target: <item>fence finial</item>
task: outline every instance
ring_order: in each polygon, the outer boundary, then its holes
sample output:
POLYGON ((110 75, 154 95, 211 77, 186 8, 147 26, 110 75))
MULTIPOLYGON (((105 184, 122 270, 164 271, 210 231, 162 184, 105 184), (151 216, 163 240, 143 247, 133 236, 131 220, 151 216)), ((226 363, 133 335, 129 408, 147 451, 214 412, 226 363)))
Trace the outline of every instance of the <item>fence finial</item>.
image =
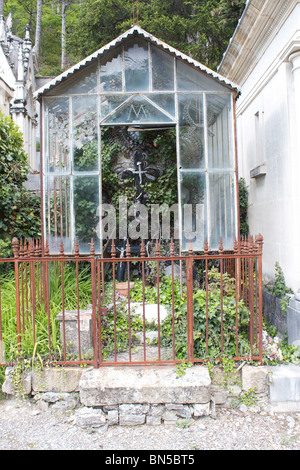
POLYGON ((155 250, 155 256, 159 257, 160 255, 160 247, 158 239, 156 239, 155 250))
POLYGON ((220 253, 223 253, 223 244, 222 237, 220 237, 219 250, 220 253))
POLYGON ((258 234, 256 238, 258 246, 258 250, 260 254, 262 253, 263 241, 263 236, 260 234, 258 234))
POLYGON ((128 259, 131 255, 131 250, 130 246, 129 239, 127 239, 126 248, 126 256, 128 259))
POLYGON ((95 249, 94 242, 93 238, 91 238, 90 249, 90 253, 93 257, 95 254, 95 249))
POLYGON ((170 245, 170 255, 172 258, 175 254, 174 241, 172 237, 170 245))
POLYGON ((204 248, 204 253, 207 254, 208 254, 209 248, 208 249, 208 244, 207 237, 205 237, 204 248))
POLYGON ((16 259, 18 257, 18 253, 19 243, 17 238, 15 236, 12 241, 12 244, 13 254, 16 259))
POLYGON ((143 238, 141 241, 140 250, 140 255, 141 257, 145 257, 145 246, 143 238))
POLYGON ((49 246, 48 241, 46 238, 45 249, 45 256, 49 256, 49 246))
POLYGON ((75 255, 78 256, 79 254, 79 247, 78 240, 76 237, 75 244, 75 255))
POLYGON ((111 250, 111 256, 112 258, 116 258, 116 251, 114 239, 112 239, 111 250))
POLYGON ((61 257, 62 256, 64 255, 64 249, 63 240, 61 239, 59 252, 61 257))
POLYGON ((192 242, 190 238, 189 241, 189 247, 188 252, 189 256, 192 256, 193 255, 193 251, 192 242))

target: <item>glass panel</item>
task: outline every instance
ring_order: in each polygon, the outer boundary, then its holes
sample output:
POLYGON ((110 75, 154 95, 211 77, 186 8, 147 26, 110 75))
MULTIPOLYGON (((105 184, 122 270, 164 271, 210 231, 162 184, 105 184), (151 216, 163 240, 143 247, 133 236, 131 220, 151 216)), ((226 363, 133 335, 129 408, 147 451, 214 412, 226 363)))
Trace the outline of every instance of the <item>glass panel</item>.
POLYGON ((164 94, 158 93, 160 94, 156 94, 152 94, 146 95, 147 97, 161 108, 173 116, 175 120, 175 103, 174 94, 164 94))
POLYGON ((231 94, 212 94, 207 96, 207 110, 208 132, 208 151, 209 157, 208 159, 210 168, 234 168, 233 130, 232 98, 231 94))
POLYGON ((182 168, 187 169, 187 168, 194 169, 205 168, 204 137, 204 123, 203 100, 202 94, 196 95, 178 95, 179 105, 180 153, 180 163, 182 168))
POLYGON ((224 249, 233 249, 234 238, 236 235, 236 200, 235 177, 235 173, 210 173, 209 177, 210 191, 210 222, 211 226, 210 231, 210 245, 212 250, 218 250, 219 245, 221 235, 224 249))
POLYGON ((128 99, 128 95, 122 95, 124 94, 120 95, 101 95, 101 106, 100 104, 101 111, 100 109, 101 115, 101 119, 103 119, 110 113, 128 99))
POLYGON ((125 78, 125 86, 127 92, 136 92, 149 91, 149 62, 148 43, 143 40, 136 39, 128 42, 124 49, 125 78))
POLYGON ((45 213, 46 235, 49 245, 50 253, 59 253, 61 240, 63 241, 65 253, 71 253, 71 238, 70 234, 71 230, 70 209, 70 180, 68 176, 50 176, 50 175, 45 178, 45 213))
POLYGON ((152 84, 153 90, 165 90, 167 91, 174 90, 174 58, 167 53, 153 46, 151 47, 152 57, 152 84))
POLYGON ((206 197, 206 177, 204 172, 181 172, 180 177, 181 204, 182 214, 182 248, 185 252, 188 248, 190 238, 192 241, 194 251, 195 250, 203 250, 204 240, 207 233, 207 227, 206 223, 207 219, 206 197))
POLYGON ((74 177, 74 205, 75 227, 75 237, 78 241, 81 254, 82 253, 89 253, 91 240, 93 238, 95 245, 96 252, 100 253, 99 238, 99 175, 95 176, 78 176, 74 177))
POLYGON ((221 85, 216 79, 211 76, 208 76, 203 72, 194 69, 192 65, 185 64, 185 63, 177 59, 177 85, 178 91, 219 91, 221 92, 228 91, 227 87, 221 85))
POLYGON ((65 172, 69 171, 69 144, 70 140, 69 129, 69 98, 44 98, 44 117, 44 146, 45 170, 49 172, 65 172))
POLYGON ((61 95, 84 94, 95 94, 98 92, 97 87, 97 62, 89 66, 85 66, 83 70, 79 72, 75 72, 74 76, 56 86, 46 94, 51 95, 61 95))
POLYGON ((101 60, 100 69, 100 88, 101 92, 105 92, 122 91, 123 88, 122 83, 122 50, 120 46, 118 49, 114 49, 113 53, 107 53, 105 59, 101 60))
POLYGON ((99 167, 98 162, 98 129, 97 106, 97 101, 94 97, 83 96, 72 98, 72 114, 73 136, 73 153, 74 171, 89 171, 98 170, 99 167))
POLYGON ((155 105, 147 100, 142 96, 135 96, 133 99, 129 100, 119 109, 103 122, 103 124, 131 124, 140 123, 138 124, 147 123, 171 123, 174 121, 165 114, 156 108, 155 105))

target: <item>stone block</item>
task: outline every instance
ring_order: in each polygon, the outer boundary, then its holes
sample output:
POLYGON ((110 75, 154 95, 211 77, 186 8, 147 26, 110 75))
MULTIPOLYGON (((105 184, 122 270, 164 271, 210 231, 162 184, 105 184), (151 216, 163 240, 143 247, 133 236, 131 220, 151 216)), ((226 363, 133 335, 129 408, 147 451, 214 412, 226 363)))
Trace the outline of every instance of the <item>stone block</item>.
POLYGON ((300 347, 300 302, 296 300, 291 300, 289 305, 287 309, 287 322, 288 340, 288 344, 290 345, 294 345, 298 347, 300 347))
POLYGON ((65 336, 66 348, 69 353, 79 353, 79 339, 80 341, 80 353, 91 351, 93 348, 93 340, 92 317, 92 309, 87 309, 85 310, 79 310, 79 333, 78 330, 78 311, 76 310, 65 311, 64 314, 61 312, 57 315, 57 319, 60 323, 60 333, 62 341, 65 336), (63 323, 65 326, 63 329, 63 323))
POLYGON ((254 367, 249 366, 245 365, 242 369, 242 390, 256 389, 256 393, 265 393, 267 389, 268 381, 268 368, 260 366, 254 367))
POLYGON ((118 404, 141 403, 157 404, 170 403, 184 404, 201 403, 206 403, 210 401, 210 387, 211 381, 207 366, 195 366, 188 368, 183 376, 176 378, 176 366, 152 367, 145 368, 137 366, 133 368, 110 367, 106 368, 92 369, 88 371, 84 371, 80 380, 80 397, 81 403, 87 406, 98 406, 118 404))
POLYGON ((157 426, 161 424, 162 423, 162 419, 161 416, 148 416, 150 415, 146 416, 146 424, 148 425, 157 426))
POLYGON ((154 405, 151 405, 148 415, 150 416, 157 417, 162 416, 165 410, 165 407, 166 406, 157 404, 159 405, 152 404, 154 405))
POLYGON ((211 395, 214 400, 215 404, 220 405, 224 404, 226 401, 229 395, 229 390, 227 390, 217 385, 212 385, 211 390, 211 395))
POLYGON ((109 425, 118 425, 119 421, 119 413, 118 409, 114 409, 116 410, 109 410, 107 413, 107 421, 109 425))
POLYGON ((270 376, 270 382, 269 386, 270 392, 270 402, 300 402, 300 366, 293 364, 289 364, 287 365, 283 365, 268 367, 269 372, 270 376))
POLYGON ((207 416, 211 415, 210 414, 210 403, 205 403, 207 404, 196 404, 192 405, 193 409, 193 416, 196 418, 207 416))
POLYGON ((84 407, 75 411, 75 422, 79 427, 86 428, 96 428, 104 426, 106 423, 106 415, 104 414, 102 410, 85 407, 84 407))
POLYGON ((61 393, 66 392, 71 393, 79 390, 79 384, 80 378, 84 370, 80 368, 69 368, 47 368, 40 371, 32 371, 32 387, 33 391, 38 392, 54 392, 61 393))
POLYGON ((122 425, 131 426, 144 424, 146 420, 146 415, 150 408, 150 406, 146 404, 145 405, 141 404, 140 405, 136 404, 122 404, 119 408, 119 424, 122 425))
POLYGON ((287 317, 286 312, 282 309, 281 302, 281 298, 277 297, 274 297, 272 293, 265 289, 263 289, 263 315, 267 322, 276 327, 278 335, 281 339, 283 338, 287 329, 287 317))
POLYGON ((21 373, 21 377, 17 377, 17 373, 14 369, 14 367, 7 367, 5 371, 5 379, 2 388, 3 393, 10 395, 30 395, 32 388, 32 372, 25 372, 21 373))
POLYGON ((166 420, 175 420, 175 421, 179 419, 187 419, 192 417, 192 414, 190 406, 186 405, 166 405, 164 414, 163 415, 163 419, 166 420))

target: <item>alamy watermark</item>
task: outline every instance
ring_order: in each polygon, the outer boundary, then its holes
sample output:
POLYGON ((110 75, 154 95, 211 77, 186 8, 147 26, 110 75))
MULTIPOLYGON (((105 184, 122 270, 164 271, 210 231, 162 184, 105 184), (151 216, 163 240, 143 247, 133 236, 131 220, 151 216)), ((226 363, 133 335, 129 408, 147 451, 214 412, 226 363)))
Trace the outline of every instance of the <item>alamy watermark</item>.
POLYGON ((126 197, 120 197, 117 208, 113 205, 105 203, 99 206, 98 214, 99 220, 97 231, 101 239, 123 239, 130 238, 131 240, 148 239, 150 234, 151 239, 157 239, 159 238, 168 239, 172 238, 177 239, 183 238, 192 239, 203 234, 204 230, 204 204, 186 204, 182 206, 182 211, 178 204, 173 204, 171 207, 166 204, 152 204, 148 207, 140 203, 136 203, 129 205, 126 197))

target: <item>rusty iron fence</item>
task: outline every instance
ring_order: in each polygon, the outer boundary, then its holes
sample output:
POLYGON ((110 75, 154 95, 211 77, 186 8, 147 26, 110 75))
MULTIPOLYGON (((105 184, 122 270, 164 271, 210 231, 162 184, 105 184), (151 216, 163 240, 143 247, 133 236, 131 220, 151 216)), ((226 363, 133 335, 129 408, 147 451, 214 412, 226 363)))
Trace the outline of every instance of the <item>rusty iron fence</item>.
POLYGON ((147 254, 143 240, 137 254, 133 254, 128 240, 123 258, 119 258, 113 241, 108 258, 96 256, 92 239, 89 254, 81 254, 76 242, 74 255, 65 254, 63 244, 58 255, 50 255, 47 243, 44 248, 40 241, 23 241, 13 240, 13 258, 0 258, 0 365, 13 364, 20 356, 46 364, 75 365, 89 364, 95 367, 114 365, 176 364, 183 361, 192 363, 203 362, 226 355, 237 361, 250 359, 262 362, 262 252, 263 240, 260 236, 235 241, 233 252, 224 252, 221 238, 218 252, 210 252, 206 241, 203 253, 194 253, 191 242, 188 254, 175 254, 174 241, 170 241, 168 253, 161 253, 160 245, 156 241, 153 254, 147 254), (123 282, 117 281, 121 267, 124 275, 123 282))

